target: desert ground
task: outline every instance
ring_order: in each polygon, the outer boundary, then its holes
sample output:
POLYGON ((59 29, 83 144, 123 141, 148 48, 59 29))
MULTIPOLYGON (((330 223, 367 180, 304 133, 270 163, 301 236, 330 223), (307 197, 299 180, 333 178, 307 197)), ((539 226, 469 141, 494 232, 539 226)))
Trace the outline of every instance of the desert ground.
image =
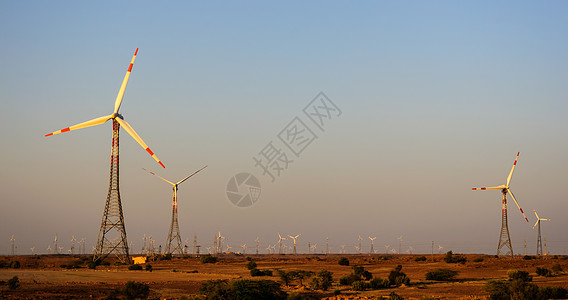
MULTIPOLYGON (((150 286, 149 298, 160 299, 178 299, 184 297, 190 298, 199 294, 199 289, 202 283, 211 279, 264 279, 280 281, 275 271, 273 276, 251 277, 250 272, 246 267, 247 259, 254 261, 259 269, 302 270, 317 272, 324 269, 333 273, 334 286, 325 292, 319 291, 315 292, 320 299, 372 299, 381 296, 388 296, 393 291, 406 299, 419 299, 428 297, 440 299, 486 299, 488 295, 483 286, 490 280, 506 279, 508 270, 521 270, 529 272, 533 277, 533 283, 542 286, 556 286, 568 288, 568 257, 562 256, 524 257, 506 258, 487 255, 464 255, 467 259, 466 263, 445 263, 443 254, 429 255, 354 255, 350 254, 310 255, 279 255, 275 254, 245 255, 228 253, 218 255, 217 263, 201 263, 199 258, 194 256, 174 257, 170 260, 147 261, 152 265, 152 271, 141 270, 129 270, 127 265, 114 264, 115 259, 107 258, 111 265, 90 269, 84 264, 74 269, 68 269, 64 266, 79 260, 86 262, 90 260, 90 256, 51 255, 7 256, 0 257, 5 266, 14 261, 20 261, 20 268, 0 268, 0 299, 67 299, 90 298, 98 299, 118 296, 118 291, 128 281, 142 282, 150 286), (361 265, 375 277, 388 278, 389 273, 398 265, 402 265, 402 270, 411 280, 408 285, 380 290, 352 291, 350 286, 339 286, 339 278, 352 273, 352 265, 361 265), (443 268, 459 271, 456 279, 450 282, 431 281, 425 279, 425 273, 438 268, 443 268), (563 270, 550 277, 538 276, 535 272, 537 266, 551 269, 560 265, 563 270), (15 289, 9 289, 5 282, 17 275, 21 285, 15 289), (340 257, 347 257, 351 266, 338 265, 340 257), (420 256, 426 257, 426 261, 415 261, 420 256), (340 296, 333 296, 337 289, 341 290, 340 296)), ((295 282, 291 286, 282 288, 288 293, 307 293, 310 289, 295 282)))

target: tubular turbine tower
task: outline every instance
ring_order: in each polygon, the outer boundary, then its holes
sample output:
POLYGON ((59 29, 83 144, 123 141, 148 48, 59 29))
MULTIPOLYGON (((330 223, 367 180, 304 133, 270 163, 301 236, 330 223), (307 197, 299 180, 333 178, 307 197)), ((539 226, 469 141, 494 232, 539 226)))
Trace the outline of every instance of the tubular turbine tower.
POLYGON ((137 48, 130 63, 115 101, 115 105, 113 114, 97 118, 44 135, 47 137, 61 133, 102 124, 109 120, 112 120, 113 131, 112 135, 111 156, 109 187, 97 242, 94 254, 94 260, 102 260, 113 252, 123 262, 130 262, 129 252, 123 215, 122 206, 119 189, 119 131, 121 125, 162 167, 166 168, 157 157, 128 123, 123 118, 119 111, 128 81, 139 48, 137 48))

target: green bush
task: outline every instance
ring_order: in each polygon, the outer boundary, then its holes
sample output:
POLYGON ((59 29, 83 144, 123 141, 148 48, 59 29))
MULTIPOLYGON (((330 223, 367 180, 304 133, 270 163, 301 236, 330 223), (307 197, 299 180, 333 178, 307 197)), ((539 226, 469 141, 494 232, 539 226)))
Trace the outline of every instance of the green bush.
POLYGON ((447 252, 445 258, 444 256, 444 261, 447 263, 459 263, 463 264, 467 262, 467 260, 465 257, 457 255, 454 255, 452 251, 451 250, 447 252))
POLYGON ((353 290, 358 291, 362 291, 366 290, 370 288, 370 284, 368 282, 359 280, 354 282, 353 281, 352 288, 353 290))
POLYGON ((549 269, 541 267, 536 267, 536 274, 540 276, 546 277, 550 277, 552 276, 552 272, 549 269))
POLYGON ((128 270, 143 270, 143 269, 142 265, 138 264, 133 264, 135 265, 130 265, 128 268, 128 270))
POLYGON ((346 257, 341 257, 338 262, 339 265, 348 266, 349 266, 350 262, 349 261, 346 257))
POLYGON ((128 299, 146 299, 148 296, 150 289, 148 285, 146 284, 133 281, 128 281, 125 285, 121 291, 121 294, 127 298, 128 299))
POLYGON ((369 281, 371 289, 375 289, 373 290, 380 289, 384 289, 389 287, 390 285, 390 283, 388 279, 385 279, 376 277, 369 281))
POLYGON ((333 280, 333 273, 328 271, 324 269, 316 273, 316 275, 312 280, 309 285, 314 289, 320 289, 326 291, 332 286, 333 280))
POLYGON ((457 271, 446 269, 441 269, 441 268, 426 273, 425 278, 427 280, 446 281, 450 281, 454 279, 454 277, 458 275, 459 272, 457 271))
POLYGON ((420 256, 418 257, 417 257, 413 260, 417 262, 423 261, 425 261, 428 259, 424 256, 420 256))
POLYGON ((340 277, 339 282, 342 285, 351 285, 356 281, 361 280, 361 277, 357 275, 353 274, 349 274, 351 275, 348 275, 340 277))
POLYGON ((209 280, 204 283, 200 289, 200 292, 204 294, 208 300, 211 299, 225 300, 248 299, 286 299, 286 294, 281 289, 280 284, 269 280, 255 280, 241 279, 230 282, 227 280, 209 280))
POLYGON ((250 270, 255 269, 257 268, 257 264, 253 261, 249 261, 246 266, 247 266, 247 269, 250 270))
POLYGON ((517 279, 521 280, 525 282, 531 282, 532 280, 532 276, 530 276, 528 272, 524 271, 516 270, 509 270, 507 273, 510 280, 514 280, 517 279))
POLYGON ((7 281, 7 284, 10 290, 13 290, 19 287, 19 280, 18 276, 15 276, 13 277, 7 281))
POLYGON ((394 270, 390 272, 388 280, 389 280, 389 284, 392 286, 399 286, 403 284, 407 285, 410 283, 410 279, 406 276, 406 274, 401 271, 402 267, 401 265, 398 265, 394 270))
POLYGON ((250 272, 251 276, 255 277, 256 276, 272 276, 272 270, 261 270, 254 268, 256 269, 251 269, 250 272))
POLYGON ((372 274, 366 270, 365 270, 363 266, 353 266, 353 274, 357 275, 361 277, 365 280, 369 280, 372 278, 372 274))
POLYGON ((145 265, 145 270, 149 272, 152 272, 153 270, 153 269, 152 265, 148 264, 145 265))
POLYGON ((201 256, 200 261, 202 263, 216 263, 217 261, 217 257, 213 256, 209 254, 201 256))
POLYGON ((10 264, 10 268, 14 268, 15 269, 20 268, 20 266, 21 266, 19 261, 12 261, 10 264))

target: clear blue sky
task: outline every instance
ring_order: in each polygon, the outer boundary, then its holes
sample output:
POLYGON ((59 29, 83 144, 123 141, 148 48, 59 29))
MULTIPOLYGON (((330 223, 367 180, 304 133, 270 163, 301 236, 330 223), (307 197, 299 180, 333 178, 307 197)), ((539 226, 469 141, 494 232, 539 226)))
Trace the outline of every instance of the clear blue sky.
MULTIPOLYGON (((518 151, 522 152, 510 186, 531 221, 526 224, 512 201, 509 206, 509 227, 515 253, 522 253, 525 238, 529 254, 535 252, 536 234, 531 228, 535 220, 533 209, 553 221, 542 224, 549 252, 568 255, 566 170, 568 166, 566 82, 568 78, 568 3, 561 1, 430 1, 420 2, 360 1, 205 2, 97 1, 3 1, 0 5, 0 137, 2 141, 0 179, 0 254, 10 253, 10 236, 15 235, 19 253, 29 253, 30 246, 43 253, 57 233, 63 247, 69 248, 71 236, 86 237, 89 250, 96 241, 107 191, 111 132, 111 123, 46 138, 44 134, 112 112, 115 98, 134 50, 140 48, 120 111, 167 167, 163 170, 122 130, 120 184, 128 238, 138 251, 145 233, 164 246, 171 215, 171 187, 142 171, 143 167, 175 182, 204 165, 208 168, 179 187, 179 219, 182 238, 192 240, 194 232, 203 247, 212 244, 214 234, 220 230, 231 246, 251 245, 258 235, 263 246, 277 241, 277 234, 300 234, 298 251, 307 252, 307 242, 316 243, 321 252, 327 235, 334 253, 343 245, 352 252, 359 236, 378 236, 374 247, 398 246, 397 236, 403 235, 402 251, 429 253, 432 242, 454 252, 495 254, 501 223, 501 194, 494 191, 471 191, 471 187, 503 185, 518 151), (272 183, 251 159, 270 141, 278 141, 277 134, 322 90, 342 111, 342 115, 330 121, 324 132, 272 183), (240 171, 256 174, 262 185, 261 199, 250 208, 236 208, 225 196, 226 182, 240 171)), ((365 238, 363 246, 368 251, 369 241, 365 238)))

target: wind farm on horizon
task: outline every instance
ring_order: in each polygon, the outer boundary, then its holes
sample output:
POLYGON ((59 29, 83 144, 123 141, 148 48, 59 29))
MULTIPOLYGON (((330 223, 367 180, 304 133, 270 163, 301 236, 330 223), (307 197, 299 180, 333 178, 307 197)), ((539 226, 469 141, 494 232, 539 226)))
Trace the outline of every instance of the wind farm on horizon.
MULTIPOLYGON (((131 60, 115 101, 114 109, 112 114, 94 119, 44 135, 47 137, 83 128, 99 125, 112 120, 113 131, 111 149, 111 160, 109 184, 109 188, 98 238, 94 251, 94 259, 102 259, 113 254, 126 262, 130 261, 130 245, 127 238, 124 217, 119 189, 119 130, 121 125, 131 137, 163 168, 166 167, 161 161, 127 122, 119 112, 138 51, 137 47, 131 60)), ((473 190, 500 190, 502 194, 502 220, 500 236, 496 254, 500 256, 514 256, 508 225, 507 202, 507 195, 510 195, 526 221, 530 222, 510 189, 511 180, 521 152, 518 152, 505 184, 492 187, 473 188, 473 190)), ((175 183, 151 171, 142 168, 147 172, 172 185, 173 190, 172 211, 170 226, 164 250, 165 254, 183 255, 188 253, 187 240, 184 248, 182 244, 182 239, 178 222, 178 202, 177 193, 179 185, 208 166, 205 166, 175 183)), ((298 254, 297 240, 301 234, 295 235, 282 235, 278 234, 278 239, 273 243, 266 244, 266 253, 291 254, 298 254), (288 237, 289 244, 285 243, 288 237)), ((243 254, 247 249, 246 243, 242 241, 232 241, 232 247, 220 231, 215 237, 212 247, 203 247, 213 254, 225 253, 232 249, 242 249, 243 254)), ((330 250, 328 239, 326 236, 326 250, 321 253, 346 253, 351 251, 345 250, 345 244, 332 246, 336 251, 330 250)), ((405 252, 402 248, 402 236, 399 236, 398 250, 385 244, 385 253, 398 254, 405 252)), ((538 239, 537 254, 543 255, 541 241, 540 221, 550 219, 539 219, 537 214, 537 222, 533 228, 538 225, 538 239)), ((377 238, 369 236, 369 254, 375 254, 383 252, 376 249, 374 243, 377 238)), ((358 241, 353 245, 355 253, 363 254, 362 239, 360 235, 358 241)), ((307 248, 303 253, 316 253, 317 243, 312 244, 309 242, 307 248)), ((152 246, 146 245, 147 239, 145 235, 142 253, 155 245, 150 236, 152 246)), ((407 253, 415 252, 414 247, 408 245, 407 253)), ((256 245, 256 253, 259 253, 259 241, 257 236, 256 245)), ((53 252, 60 253, 56 241, 53 252)), ((192 252, 196 252, 196 237, 194 233, 194 248, 192 252)), ((74 240, 70 251, 73 253, 75 248, 74 240)), ((438 252, 444 247, 439 245, 438 252)), ((432 253, 434 253, 434 245, 432 245, 432 253)), ((31 251, 36 252, 35 248, 31 251)))

